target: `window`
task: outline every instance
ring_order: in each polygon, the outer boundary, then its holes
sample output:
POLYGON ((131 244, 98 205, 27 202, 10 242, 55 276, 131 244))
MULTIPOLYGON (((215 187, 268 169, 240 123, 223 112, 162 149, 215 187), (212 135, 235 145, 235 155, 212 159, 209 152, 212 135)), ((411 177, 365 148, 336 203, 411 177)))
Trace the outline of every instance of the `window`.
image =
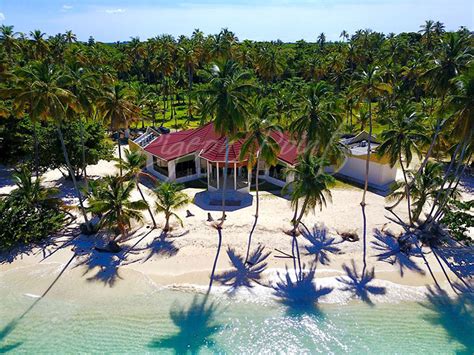
POLYGON ((168 177, 168 166, 167 162, 154 156, 153 157, 153 169, 157 172, 167 177, 168 177))
POLYGON ((277 179, 281 181, 286 181, 285 172, 286 166, 283 165, 279 163, 275 166, 271 166, 269 170, 269 173, 270 177, 277 179))
POLYGON ((207 175, 207 160, 206 160, 202 158, 200 158, 200 169, 201 169, 200 173, 205 175, 206 173, 207 175))
POLYGON ((176 164, 176 178, 179 178, 196 174, 196 165, 195 161, 194 156, 189 156, 191 157, 186 157, 182 159, 178 162, 176 164))

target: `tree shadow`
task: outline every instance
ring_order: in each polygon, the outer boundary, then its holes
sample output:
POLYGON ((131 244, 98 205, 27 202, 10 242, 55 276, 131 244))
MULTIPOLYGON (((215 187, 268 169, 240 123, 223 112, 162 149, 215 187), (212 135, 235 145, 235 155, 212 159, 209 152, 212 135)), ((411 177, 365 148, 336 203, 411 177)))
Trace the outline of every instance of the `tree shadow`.
POLYGON ((376 240, 371 242, 373 250, 374 249, 380 252, 375 255, 379 261, 387 262, 392 265, 398 265, 400 274, 403 278, 406 269, 408 270, 417 272, 424 275, 425 271, 421 269, 419 265, 411 257, 422 257, 419 250, 414 243, 407 235, 402 235, 397 238, 394 235, 387 231, 383 232, 377 229, 376 228, 374 236, 376 240))
POLYGON ((232 270, 224 272, 215 276, 215 280, 224 285, 225 286, 230 286, 228 291, 232 296, 240 287, 244 287, 250 289, 254 287, 253 282, 262 286, 261 280, 263 271, 265 271, 267 264, 265 261, 271 253, 269 252, 264 252, 264 247, 260 245, 250 254, 246 263, 244 257, 237 254, 234 249, 228 248, 227 254, 232 265, 232 270))
POLYGON ((195 295, 191 304, 188 308, 177 306, 170 310, 170 317, 175 326, 178 327, 178 332, 173 335, 159 339, 154 340, 147 346, 154 349, 164 349, 162 348, 172 349, 178 354, 183 354, 188 353, 195 354, 199 352, 202 347, 210 347, 216 344, 211 338, 222 327, 216 321, 217 306, 214 302, 210 302, 207 295, 203 297, 195 295))
POLYGON ((157 238, 156 238, 149 244, 142 249, 148 251, 148 253, 142 261, 144 263, 151 259, 154 255, 173 256, 177 254, 179 250, 179 248, 175 246, 173 238, 175 239, 183 236, 190 232, 186 231, 180 235, 175 236, 171 235, 164 231, 163 230, 157 238))
POLYGON ((422 317, 435 326, 440 326, 444 328, 451 342, 456 341, 461 344, 463 348, 457 351, 458 354, 472 354, 474 347, 474 298, 472 292, 462 293, 453 298, 448 295, 447 292, 438 287, 434 287, 428 286, 427 302, 421 305, 433 313, 422 317))
POLYGON ((22 345, 22 342, 18 342, 7 344, 5 340, 11 332, 15 329, 17 325, 19 320, 15 319, 7 324, 6 326, 1 329, 0 330, 0 353, 6 353, 11 351, 17 348, 22 345), (4 343, 3 345, 1 344, 4 343))
POLYGON ((369 271, 363 270, 360 276, 355 263, 353 259, 351 262, 352 268, 343 263, 342 267, 348 278, 342 277, 337 278, 338 281, 345 285, 341 290, 351 292, 355 296, 359 298, 364 302, 370 305, 374 305, 371 299, 370 300, 370 295, 382 295, 386 293, 385 287, 373 286, 369 284, 375 279, 375 273, 373 268, 369 271))
POLYGON ((333 288, 327 287, 317 287, 314 281, 316 268, 312 265, 309 271, 300 273, 302 274, 294 280, 292 277, 287 267, 286 271, 283 275, 278 273, 279 280, 272 287, 274 290, 274 295, 280 299, 281 303, 285 305, 290 313, 294 315, 304 314, 308 313, 322 315, 316 304, 320 298, 332 292, 333 288))
POLYGON ((85 266, 86 268, 83 274, 85 276, 97 269, 99 269, 92 275, 86 279, 91 282, 98 281, 112 288, 118 280, 122 278, 119 273, 120 266, 127 265, 137 262, 140 259, 131 260, 130 256, 139 254, 142 250, 136 248, 137 245, 152 232, 152 229, 139 238, 139 240, 130 247, 123 246, 123 248, 119 253, 106 252, 95 249, 94 244, 89 238, 79 238, 74 244, 74 246, 80 256, 80 260, 75 267, 85 266))
POLYGON ((316 224, 311 231, 308 229, 302 229, 302 236, 311 244, 306 246, 307 255, 314 255, 316 259, 316 263, 320 262, 323 265, 328 265, 330 261, 329 254, 340 254, 341 250, 334 245, 342 243, 340 242, 335 242, 335 238, 328 237, 328 231, 326 227, 319 228, 316 224))

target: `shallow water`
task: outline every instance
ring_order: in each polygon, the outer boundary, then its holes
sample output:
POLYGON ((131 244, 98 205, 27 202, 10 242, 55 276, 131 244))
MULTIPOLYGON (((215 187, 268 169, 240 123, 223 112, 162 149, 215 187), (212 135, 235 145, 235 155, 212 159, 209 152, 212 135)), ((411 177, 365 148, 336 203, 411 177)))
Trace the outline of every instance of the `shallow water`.
POLYGON ((177 353, 318 353, 382 353, 386 354, 429 353, 474 353, 474 317, 472 303, 451 301, 443 296, 432 298, 431 302, 422 298, 426 290, 422 288, 407 287, 385 282, 387 294, 372 298, 376 303, 371 306, 359 301, 348 301, 348 295, 340 290, 333 278, 318 279, 319 285, 335 288, 316 308, 296 309, 279 302, 268 288, 259 288, 230 297, 224 294, 222 287, 214 287, 215 294, 206 298, 199 288, 173 289, 159 287, 149 277, 132 270, 120 270, 114 283, 104 283, 102 278, 78 266, 70 269, 43 299, 37 298, 58 274, 63 265, 51 263, 16 268, 0 273, 0 353, 8 350, 14 353, 177 353), (23 318, 18 319, 33 303, 34 305, 23 318))
POLYGON ((421 353, 439 353, 472 352, 472 337, 474 333, 474 325, 467 323, 472 317, 457 314, 453 308, 431 310, 416 302, 386 303, 369 306, 360 302, 352 302, 348 304, 323 304, 318 309, 306 310, 292 310, 280 303, 270 299, 229 298, 225 296, 211 296, 206 300, 205 296, 189 292, 162 289, 131 296, 120 295, 116 297, 107 290, 107 296, 97 299, 79 298, 63 299, 56 297, 44 298, 23 318, 9 328, 4 328, 33 303, 35 298, 24 294, 20 296, 4 285, 0 289, 1 302, 0 309, 0 351, 9 349, 14 353, 138 353, 149 352, 172 353, 176 352, 269 353, 281 352, 302 353, 421 353))

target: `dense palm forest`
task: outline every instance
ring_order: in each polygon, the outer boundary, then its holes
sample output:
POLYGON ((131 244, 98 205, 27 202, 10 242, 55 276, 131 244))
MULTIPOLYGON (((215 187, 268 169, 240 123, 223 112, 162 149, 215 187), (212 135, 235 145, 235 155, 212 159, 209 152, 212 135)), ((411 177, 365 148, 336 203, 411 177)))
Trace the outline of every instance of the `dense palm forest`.
MULTIPOLYGON (((294 229, 298 226, 304 213, 322 203, 332 179, 319 169, 338 161, 343 153, 338 144, 340 136, 366 130, 382 142, 378 154, 388 155, 391 164, 402 168, 404 179, 395 185, 387 208, 405 228, 418 230, 422 241, 428 244, 439 221, 443 221, 457 238, 466 239, 473 220, 466 211, 472 208, 472 202, 461 201, 457 192, 462 177, 470 168, 474 127, 474 95, 473 38, 467 27, 448 33, 441 22, 426 21, 416 33, 386 34, 362 29, 353 34, 342 31, 339 41, 327 41, 323 32, 313 44, 302 40, 295 43, 240 41, 235 34, 226 29, 215 35, 205 35, 196 29, 190 37, 162 35, 143 41, 138 38, 114 44, 96 42, 93 37, 81 43, 71 31, 48 37, 38 29, 28 34, 15 32, 14 26, 1 26, 0 31, 0 161, 13 167, 23 162, 29 167, 22 173, 39 176, 48 169, 59 168, 74 182, 78 196, 82 195, 76 180, 87 176, 87 165, 111 158, 112 150, 108 136, 120 130, 162 125, 175 129, 194 127, 213 120, 220 132, 237 136, 243 132, 251 132, 258 139, 271 129, 289 130, 304 150, 297 171, 303 177, 291 193, 295 208, 294 229), (394 212, 393 207, 405 203, 410 218, 402 221, 394 212), (298 202, 303 201, 298 212, 298 202)), ((89 188, 79 200, 86 225, 91 208, 82 203, 95 189, 89 188)), ((130 212, 122 228, 146 208, 146 203, 130 212)), ((120 190, 121 196, 136 184, 131 177, 128 186, 108 184, 120 190)), ((0 209, 12 213, 5 198, 0 209)), ((367 181, 361 203, 364 211, 367 181)))

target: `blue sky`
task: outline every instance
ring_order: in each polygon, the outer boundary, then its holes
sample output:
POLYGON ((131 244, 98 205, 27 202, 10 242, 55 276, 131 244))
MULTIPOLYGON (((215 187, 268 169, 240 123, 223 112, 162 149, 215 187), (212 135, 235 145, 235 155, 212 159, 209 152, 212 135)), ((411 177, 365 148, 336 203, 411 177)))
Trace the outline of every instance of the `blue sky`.
POLYGON ((0 0, 0 23, 14 25, 16 30, 27 33, 35 28, 50 34, 72 30, 81 40, 85 40, 92 34, 97 40, 106 41, 128 40, 132 36, 139 36, 142 40, 164 33, 175 35, 185 34, 189 36, 196 27, 207 33, 217 33, 221 28, 226 27, 235 32, 240 39, 295 41, 299 39, 314 41, 320 32, 324 32, 329 39, 338 39, 341 30, 345 29, 351 33, 360 28, 369 28, 387 33, 392 32, 415 31, 427 19, 439 20, 446 24, 447 29, 456 29, 460 26, 466 26, 472 30, 474 21, 474 1, 470 0, 359 0, 259 0, 255 1, 245 0, 176 0, 43 0, 0 0))

